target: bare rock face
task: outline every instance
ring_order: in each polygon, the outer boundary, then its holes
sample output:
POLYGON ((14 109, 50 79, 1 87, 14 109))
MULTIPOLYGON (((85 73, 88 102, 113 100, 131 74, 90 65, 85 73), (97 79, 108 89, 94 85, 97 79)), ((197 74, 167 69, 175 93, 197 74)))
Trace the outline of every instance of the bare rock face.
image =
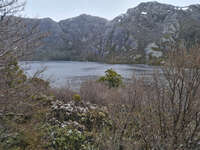
POLYGON ((40 36, 45 38, 42 38, 41 45, 34 53, 34 59, 39 59, 47 60, 52 58, 52 57, 57 55, 57 50, 62 49, 65 44, 65 41, 63 40, 64 34, 58 23, 49 18, 39 19, 26 19, 28 18, 23 19, 24 23, 27 24, 28 27, 33 27, 35 26, 36 28, 34 32, 38 32, 40 34, 35 36, 41 37, 40 36))
POLYGON ((106 26, 106 24, 109 22, 105 19, 104 19, 97 17, 92 16, 83 14, 77 17, 65 20, 59 22, 59 24, 63 31, 65 35, 65 39, 64 37, 66 43, 65 48, 72 51, 71 52, 71 56, 75 58, 77 57, 78 58, 82 57, 84 59, 91 57, 95 57, 94 56, 93 54, 98 54, 98 52, 101 47, 101 43, 102 39, 106 26))
POLYGON ((48 18, 37 20, 40 22, 39 29, 43 32, 48 32, 50 33, 48 37, 44 39, 43 47, 38 50, 36 56, 42 56, 37 58, 42 59, 49 59, 76 60, 107 60, 115 62, 132 62, 134 63, 146 59, 153 49, 149 49, 149 45, 155 44, 155 45, 161 41, 165 41, 166 35, 178 34, 178 38, 184 39, 187 41, 195 41, 196 39, 200 39, 200 5, 193 5, 186 7, 178 7, 170 5, 158 3, 159 2, 148 2, 139 4, 137 7, 129 9, 126 13, 119 16, 110 21, 105 19, 84 14, 77 17, 56 22, 48 18))
POLYGON ((169 35, 176 34, 180 31, 179 38, 184 39, 187 41, 193 41, 193 39, 199 39, 199 32, 200 31, 196 32, 200 26, 200 5, 192 5, 188 7, 178 7, 170 5, 158 3, 159 2, 149 2, 145 3, 142 3, 136 7, 128 10, 127 13, 117 17, 111 21, 107 28, 105 32, 104 41, 105 45, 104 46, 104 50, 108 52, 105 54, 113 53, 113 52, 119 56, 120 55, 122 59, 125 55, 125 59, 129 62, 133 62, 137 63, 138 59, 134 59, 136 55, 140 54, 141 57, 145 58, 149 58, 149 54, 154 56, 154 53, 159 53, 159 57, 162 57, 162 52, 154 51, 153 49, 149 49, 149 45, 155 45, 156 49, 156 43, 158 43, 165 40, 165 36, 171 34, 169 35))

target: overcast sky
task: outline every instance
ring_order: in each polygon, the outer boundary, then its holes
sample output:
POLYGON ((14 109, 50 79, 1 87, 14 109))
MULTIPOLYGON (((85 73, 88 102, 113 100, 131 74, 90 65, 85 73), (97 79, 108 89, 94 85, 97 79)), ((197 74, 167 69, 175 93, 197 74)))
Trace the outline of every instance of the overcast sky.
MULTIPOLYGON (((28 17, 38 17, 36 18, 50 17, 55 20, 57 21, 68 18, 80 15, 81 14, 88 14, 96 16, 103 17, 108 19, 112 19, 117 16, 127 11, 127 9, 132 8, 138 5, 139 3, 144 2, 153 1, 151 0, 26 0, 28 1, 26 7, 25 11, 25 15, 28 17)), ((200 5, 200 0, 158 0, 158 2, 172 4, 178 6, 186 6, 191 4, 195 4, 199 3, 200 5)))

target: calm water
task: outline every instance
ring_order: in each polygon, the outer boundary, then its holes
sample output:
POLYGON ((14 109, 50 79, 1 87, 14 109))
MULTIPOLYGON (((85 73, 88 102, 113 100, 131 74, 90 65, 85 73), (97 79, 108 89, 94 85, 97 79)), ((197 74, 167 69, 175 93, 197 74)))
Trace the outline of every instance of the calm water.
POLYGON ((124 78, 128 79, 132 77, 133 75, 138 76, 144 75, 142 76, 148 76, 153 73, 154 70, 158 68, 146 65, 135 65, 117 64, 111 65, 113 64, 107 64, 92 62, 85 62, 63 61, 51 61, 45 62, 33 61, 29 61, 27 62, 20 62, 21 67, 23 68, 28 76, 33 76, 36 71, 43 69, 41 68, 46 68, 46 70, 39 76, 45 79, 50 80, 51 85, 54 86, 58 87, 67 86, 75 87, 75 88, 79 87, 82 82, 86 80, 92 79, 96 79, 100 76, 104 75, 104 72, 108 69, 112 68, 113 69, 123 76, 124 78))

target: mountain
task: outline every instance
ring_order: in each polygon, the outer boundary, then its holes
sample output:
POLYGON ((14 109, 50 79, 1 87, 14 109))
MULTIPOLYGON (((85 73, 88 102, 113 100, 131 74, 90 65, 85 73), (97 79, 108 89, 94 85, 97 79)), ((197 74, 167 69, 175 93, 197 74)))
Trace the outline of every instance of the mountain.
POLYGON ((200 39, 200 5, 191 5, 187 7, 181 7, 155 2, 146 2, 138 5, 137 7, 129 9, 126 13, 119 16, 109 21, 103 18, 88 15, 84 14, 76 17, 56 22, 49 18, 41 19, 24 19, 28 21, 28 25, 32 24, 37 21, 39 29, 42 33, 48 32, 49 36, 43 39, 43 45, 35 53, 34 59, 43 60, 94 60, 121 63, 143 63, 148 59, 153 58, 157 58, 160 60, 163 56, 164 51, 158 48, 160 42, 164 42, 168 40, 166 37, 172 36, 177 36, 181 39, 192 42, 197 39, 200 39))
POLYGON ((105 29, 106 31, 106 24, 109 22, 105 19, 84 14, 77 17, 61 21, 59 23, 60 26, 65 35, 64 38, 65 43, 66 43, 63 50, 65 51, 67 50, 69 54, 69 58, 70 57, 74 59, 80 59, 80 57, 84 59, 93 59, 94 55, 97 54, 98 56, 99 50, 102 48, 101 44, 104 34, 105 29))

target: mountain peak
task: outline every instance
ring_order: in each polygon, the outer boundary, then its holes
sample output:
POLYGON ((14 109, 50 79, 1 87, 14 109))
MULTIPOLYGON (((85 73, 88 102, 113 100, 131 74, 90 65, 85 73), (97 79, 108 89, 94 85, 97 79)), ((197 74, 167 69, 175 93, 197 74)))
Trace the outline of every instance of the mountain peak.
POLYGON ((130 16, 137 14, 141 14, 143 12, 147 13, 160 14, 167 13, 172 10, 175 10, 176 6, 175 6, 168 4, 160 3, 156 1, 151 1, 153 2, 143 2, 141 3, 137 6, 133 8, 128 9, 127 14, 132 15, 130 16))
MULTIPOLYGON (((137 7, 136 5, 136 9, 138 7, 153 7, 151 8, 156 7, 154 8, 161 7, 171 7, 175 8, 180 7, 181 9, 181 6, 170 5, 172 4, 163 3, 156 1, 152 1, 148 2, 144 2, 140 3, 137 7)), ((193 4, 196 5, 200 5, 198 4, 193 4)), ((183 7, 188 7, 186 6, 182 6, 183 7)))

